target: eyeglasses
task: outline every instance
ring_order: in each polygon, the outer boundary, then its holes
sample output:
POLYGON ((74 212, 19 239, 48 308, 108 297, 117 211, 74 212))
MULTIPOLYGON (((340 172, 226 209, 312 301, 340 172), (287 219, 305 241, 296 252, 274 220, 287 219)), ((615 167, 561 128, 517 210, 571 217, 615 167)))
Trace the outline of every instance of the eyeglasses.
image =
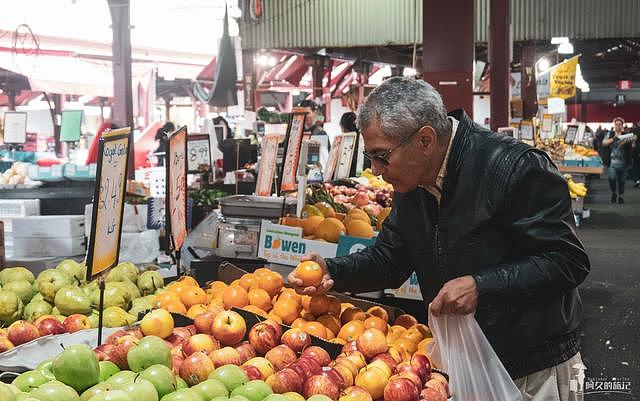
POLYGON ((378 162, 386 166, 390 165, 389 159, 393 151, 401 147, 412 139, 414 135, 420 131, 419 129, 404 139, 399 143, 390 149, 385 151, 381 153, 371 153, 363 150, 363 155, 372 162, 378 162))

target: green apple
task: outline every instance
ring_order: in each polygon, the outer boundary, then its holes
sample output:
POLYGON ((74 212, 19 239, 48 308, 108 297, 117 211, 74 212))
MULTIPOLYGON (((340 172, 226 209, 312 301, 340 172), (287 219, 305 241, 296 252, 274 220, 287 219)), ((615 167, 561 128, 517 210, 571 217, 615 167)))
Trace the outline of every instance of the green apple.
POLYGON ((127 360, 130 369, 135 372, 140 372, 153 365, 158 364, 165 365, 170 368, 172 367, 172 360, 171 349, 164 340, 156 336, 146 336, 134 347, 128 351, 127 360))
POLYGON ((38 387, 43 384, 44 384, 50 381, 40 372, 36 370, 22 373, 12 381, 12 384, 19 388, 22 392, 30 392, 34 388, 38 387))
POLYGON ((51 382, 43 385, 31 391, 31 395, 35 398, 41 401, 79 401, 80 399, 76 391, 71 387, 61 383, 51 382))
POLYGON ((33 286, 29 281, 23 280, 19 280, 17 281, 13 281, 6 283, 3 287, 4 290, 11 291, 18 295, 23 303, 25 305, 31 301, 36 292, 34 291, 33 286))
POLYGON ((154 294, 157 289, 164 287, 164 279, 157 271, 153 271, 149 270, 142 273, 138 278, 137 285, 142 295, 147 295, 154 294))
POLYGON ((125 370, 117 373, 110 377, 106 382, 115 387, 121 387, 127 384, 133 383, 136 377, 137 377, 137 373, 129 370, 125 370))
POLYGON ((110 361, 99 361, 99 381, 101 382, 105 381, 112 376, 120 371, 119 367, 114 363, 110 361))
MULTIPOLYGON (((104 301, 104 307, 107 308, 112 306, 116 306, 126 310, 130 309, 131 299, 130 294, 127 288, 127 286, 119 282, 111 282, 105 284, 104 301)), ((94 308, 98 308, 99 304, 100 296, 99 288, 95 288, 91 293, 91 303, 94 308)))
POLYGON ((50 314, 52 310, 52 306, 47 302, 43 300, 36 300, 32 299, 24 308, 23 313, 23 318, 32 322, 36 320, 39 316, 50 314))
POLYGON ((16 401, 16 395, 12 389, 7 385, 3 383, 0 383, 0 400, 7 401, 16 401))
POLYGON ((328 401, 332 400, 332 399, 325 395, 321 394, 317 394, 308 398, 307 401, 328 401))
POLYGON ((195 390, 188 388, 184 389, 180 389, 173 393, 164 396, 160 401, 209 401, 203 399, 195 390))
POLYGON ((12 267, 10 268, 5 268, 0 271, 0 284, 4 286, 6 284, 13 281, 25 280, 33 284, 35 278, 34 274, 29 270, 23 267, 12 267))
POLYGON ((52 359, 48 359, 41 362, 37 365, 35 370, 39 371, 40 373, 50 381, 55 379, 55 375, 53 374, 52 367, 53 360, 52 359))
POLYGON ((289 398, 281 394, 271 394, 267 396, 263 401, 289 401, 289 398))
POLYGON ((52 366, 56 379, 72 387, 79 392, 83 391, 99 382, 100 374, 99 363, 92 349, 86 345, 82 344, 77 344, 68 347, 54 359, 52 366))
POLYGON ((4 290, 0 290, 0 326, 8 326, 12 323, 20 319, 22 315, 23 309, 23 304, 21 300, 18 295, 11 291, 4 290))
POLYGON ((112 390, 98 393, 88 400, 90 401, 133 401, 134 399, 128 394, 124 391, 115 389, 117 390, 112 390))
POLYGON ((86 279, 86 266, 71 259, 65 259, 59 263, 56 267, 57 270, 63 271, 73 277, 78 282, 84 282, 86 279))
POLYGON ((31 394, 30 393, 22 392, 15 394, 16 398, 16 401, 41 401, 31 396, 31 394))
POLYGON ((137 401, 158 401, 159 399, 157 391, 155 387, 152 383, 148 381, 143 379, 137 378, 134 383, 129 384, 119 388, 126 392, 133 399, 137 401))
POLYGON ((107 276, 106 281, 109 282, 120 282, 124 280, 128 280, 135 284, 137 281, 139 271, 133 263, 129 262, 122 262, 112 269, 107 276))
POLYGON ((54 301, 56 307, 63 315, 82 314, 87 314, 91 312, 91 301, 82 290, 76 284, 70 284, 59 289, 55 296, 54 301))
POLYGON ((248 382, 249 379, 245 371, 238 366, 234 365, 224 365, 216 369, 209 375, 208 379, 214 379, 218 380, 224 384, 228 391, 232 391, 239 386, 248 382))
POLYGON ((165 395, 175 391, 177 386, 176 379, 171 369, 165 365, 158 364, 148 367, 137 376, 141 379, 147 380, 153 384, 160 398, 161 398, 165 395))
POLYGON ((136 321, 136 317, 128 313, 120 307, 110 306, 104 310, 103 315, 103 323, 104 327, 118 327, 130 325, 136 321))
POLYGON ((95 385, 84 391, 80 396, 80 401, 88 401, 94 396, 100 393, 109 391, 115 389, 112 385, 103 382, 95 385))
POLYGON ((176 390, 184 389, 189 388, 189 387, 185 380, 178 376, 176 376, 176 390))
POLYGON ((54 269, 47 269, 40 273, 36 281, 38 290, 46 301, 52 303, 54 302, 55 296, 59 289, 74 282, 73 277, 62 271, 54 269))
POLYGON ((250 401, 261 401, 269 395, 273 393, 271 387, 261 380, 252 380, 236 388, 231 392, 231 396, 240 395, 246 397, 250 401))
POLYGON ((304 397, 300 394, 295 392, 287 392, 281 395, 287 397, 289 401, 306 401, 304 397))
POLYGON ((210 400, 215 397, 221 396, 228 397, 229 393, 225 385, 221 382, 215 379, 208 379, 192 387, 196 391, 206 400, 210 400))

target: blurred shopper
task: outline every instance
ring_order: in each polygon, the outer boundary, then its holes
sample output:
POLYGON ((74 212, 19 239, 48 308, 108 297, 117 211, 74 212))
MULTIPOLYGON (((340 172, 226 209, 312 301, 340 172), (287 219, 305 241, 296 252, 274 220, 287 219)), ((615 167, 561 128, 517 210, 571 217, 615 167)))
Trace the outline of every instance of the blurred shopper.
POLYGON ((323 118, 320 106, 312 100, 304 100, 298 103, 299 107, 307 108, 308 112, 305 119, 305 126, 304 133, 310 135, 312 139, 320 143, 320 163, 324 169, 331 146, 328 135, 324 130, 320 124, 318 124, 318 120, 323 118))
POLYGON ((613 121, 614 125, 614 129, 608 133, 602 143, 603 146, 609 155, 608 177, 611 194, 611 203, 624 204, 623 196, 625 189, 625 184, 627 176, 627 171, 631 164, 631 150, 632 142, 635 142, 635 136, 620 139, 624 132, 624 125, 625 121, 620 117, 616 117, 613 121))
POLYGON ((350 172, 350 177, 356 176, 357 172, 357 162, 360 157, 364 158, 362 169, 370 168, 371 164, 370 160, 358 154, 358 150, 362 141, 362 137, 356 125, 356 121, 357 115, 353 112, 346 112, 341 116, 340 125, 342 133, 355 132, 356 134, 356 140, 355 145, 350 172))
POLYGON ((158 161, 158 167, 161 167, 165 165, 165 161, 168 148, 168 135, 175 131, 175 125, 171 122, 167 122, 161 127, 157 130, 154 139, 158 142, 158 146, 154 152, 157 157, 158 161))

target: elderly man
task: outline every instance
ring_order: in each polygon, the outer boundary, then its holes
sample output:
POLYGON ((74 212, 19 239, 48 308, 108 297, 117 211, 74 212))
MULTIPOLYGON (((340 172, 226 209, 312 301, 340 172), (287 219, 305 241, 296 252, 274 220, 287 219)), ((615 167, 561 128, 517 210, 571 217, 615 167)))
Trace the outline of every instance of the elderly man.
POLYGON ((316 255, 312 256, 326 271, 320 287, 300 287, 301 281, 291 274, 288 279, 301 293, 312 294, 329 290, 360 292, 399 287, 415 270, 426 303, 435 315, 473 313, 491 344, 527 400, 573 400, 581 397, 570 390, 569 383, 576 373, 572 367, 581 361, 577 331, 581 318, 581 301, 576 287, 584 280, 590 269, 588 257, 573 230, 571 205, 566 184, 546 154, 511 138, 491 133, 477 125, 461 110, 447 115, 439 93, 424 81, 398 77, 387 80, 369 95, 360 108, 358 119, 365 143, 365 155, 371 160, 373 172, 394 185, 395 193, 392 212, 386 220, 374 246, 349 256, 324 260, 316 255))

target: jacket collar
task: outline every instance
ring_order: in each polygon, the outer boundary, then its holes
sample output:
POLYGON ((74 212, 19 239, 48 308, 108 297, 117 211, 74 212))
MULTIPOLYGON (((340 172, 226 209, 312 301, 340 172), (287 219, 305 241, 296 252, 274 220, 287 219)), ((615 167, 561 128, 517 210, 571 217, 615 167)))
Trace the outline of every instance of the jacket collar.
POLYGON ((451 190, 455 187, 461 165, 465 158, 465 154, 470 138, 470 134, 473 129, 474 123, 464 110, 458 109, 447 114, 459 121, 459 122, 451 148, 447 165, 447 174, 443 183, 442 198, 442 203, 445 203, 451 194, 451 190))

